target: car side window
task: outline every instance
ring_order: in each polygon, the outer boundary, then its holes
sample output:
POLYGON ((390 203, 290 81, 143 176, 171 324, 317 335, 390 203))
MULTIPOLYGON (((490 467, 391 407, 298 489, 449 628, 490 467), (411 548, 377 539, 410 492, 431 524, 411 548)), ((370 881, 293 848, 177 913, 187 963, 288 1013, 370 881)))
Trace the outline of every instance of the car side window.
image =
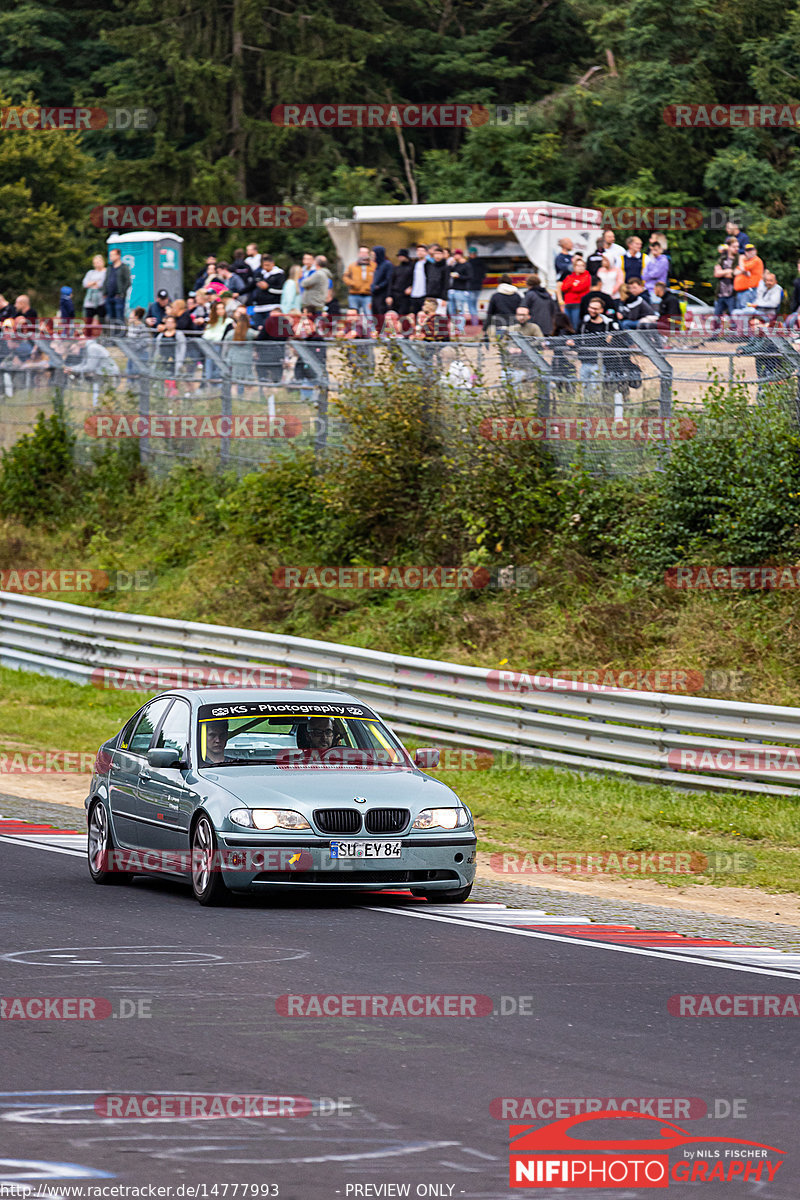
POLYGON ((164 713, 172 702, 172 698, 167 697, 155 700, 146 706, 140 717, 127 748, 130 753, 144 755, 150 747, 154 731, 164 713))
POLYGON ((137 713, 131 718, 122 731, 117 744, 119 749, 124 750, 129 750, 131 737, 135 729, 141 714, 137 713))
POLYGON ((178 698, 167 715, 160 729, 155 748, 167 748, 172 749, 180 753, 182 760, 186 760, 190 733, 190 708, 188 704, 178 698))

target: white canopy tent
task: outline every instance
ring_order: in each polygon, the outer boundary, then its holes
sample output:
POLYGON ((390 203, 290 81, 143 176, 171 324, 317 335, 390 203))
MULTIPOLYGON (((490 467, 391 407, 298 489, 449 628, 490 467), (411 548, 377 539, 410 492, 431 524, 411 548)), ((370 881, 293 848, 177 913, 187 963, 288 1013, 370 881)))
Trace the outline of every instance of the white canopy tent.
POLYGON ((400 249, 421 242, 439 241, 449 249, 476 244, 483 257, 504 252, 498 248, 519 245, 528 260, 538 268, 544 284, 551 288, 555 286, 554 261, 560 239, 570 237, 576 252, 589 253, 601 231, 601 210, 538 201, 518 202, 406 205, 354 206, 352 219, 330 218, 324 222, 343 264, 355 260, 359 244, 384 244, 391 257, 400 249))

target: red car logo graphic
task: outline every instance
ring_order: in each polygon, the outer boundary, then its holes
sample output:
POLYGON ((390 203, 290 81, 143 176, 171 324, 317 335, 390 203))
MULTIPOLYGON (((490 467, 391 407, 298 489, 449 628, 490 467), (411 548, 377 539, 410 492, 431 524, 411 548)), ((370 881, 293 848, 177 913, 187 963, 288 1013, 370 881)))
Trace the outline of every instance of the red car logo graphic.
POLYGON ((584 1153, 593 1151, 641 1151, 662 1152, 688 1144, 697 1142, 749 1146, 769 1150, 782 1155, 784 1152, 771 1145, 734 1138, 715 1137, 701 1134, 692 1134, 683 1128, 644 1114, 608 1110, 588 1114, 574 1115, 538 1128, 528 1125, 509 1125, 510 1151, 516 1154, 538 1151, 584 1153), (659 1127, 657 1136, 649 1139, 636 1138, 611 1140, 604 1138, 595 1140, 571 1136, 570 1131, 576 1126, 587 1126, 590 1122, 604 1119, 648 1121, 659 1127))

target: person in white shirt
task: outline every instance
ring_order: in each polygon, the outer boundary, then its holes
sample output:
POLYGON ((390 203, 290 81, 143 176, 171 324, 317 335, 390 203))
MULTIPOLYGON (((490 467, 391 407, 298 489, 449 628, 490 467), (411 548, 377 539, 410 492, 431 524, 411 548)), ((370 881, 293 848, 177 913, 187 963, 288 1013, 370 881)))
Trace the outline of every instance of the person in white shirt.
POLYGON ((769 271, 765 271, 764 275, 757 285, 755 297, 752 303, 737 312, 737 317, 748 320, 755 316, 771 323, 775 321, 783 301, 784 291, 777 282, 775 274, 769 271))
POLYGON ((610 258, 604 249, 601 265, 597 272, 597 277, 601 285, 601 291, 614 299, 618 299, 620 295, 620 288, 624 280, 624 272, 621 266, 612 266, 610 258))
POLYGON ((97 406, 101 385, 105 388, 114 387, 120 375, 119 368, 109 352, 96 338, 81 336, 75 340, 69 348, 69 353, 74 356, 80 353, 80 357, 64 369, 67 377, 78 376, 89 377, 92 382, 92 406, 97 406))
POLYGON ((420 244, 416 247, 410 294, 410 313, 415 314, 419 313, 427 295, 427 275, 426 264, 428 256, 428 246, 420 244))
POLYGON ((615 242, 615 235, 613 229, 607 227, 603 233, 603 238, 602 253, 608 258, 610 267, 613 268, 618 267, 624 270, 624 249, 615 242))
POLYGON ((262 257, 259 253, 257 245, 254 243, 247 244, 246 252, 247 256, 244 260, 254 273, 261 267, 261 261, 262 257))

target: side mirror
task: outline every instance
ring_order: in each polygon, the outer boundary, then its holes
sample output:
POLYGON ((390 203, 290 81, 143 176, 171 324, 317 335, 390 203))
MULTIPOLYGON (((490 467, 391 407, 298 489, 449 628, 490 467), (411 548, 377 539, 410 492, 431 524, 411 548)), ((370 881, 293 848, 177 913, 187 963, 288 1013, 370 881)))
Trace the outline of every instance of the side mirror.
POLYGON ((148 751, 147 758, 148 765, 153 767, 162 769, 173 767, 177 768, 181 763, 181 755, 179 751, 171 748, 153 748, 148 751))
POLYGON ((415 753, 414 760, 415 766, 424 769, 433 769, 439 765, 440 757, 440 750, 433 748, 418 749, 415 753))

